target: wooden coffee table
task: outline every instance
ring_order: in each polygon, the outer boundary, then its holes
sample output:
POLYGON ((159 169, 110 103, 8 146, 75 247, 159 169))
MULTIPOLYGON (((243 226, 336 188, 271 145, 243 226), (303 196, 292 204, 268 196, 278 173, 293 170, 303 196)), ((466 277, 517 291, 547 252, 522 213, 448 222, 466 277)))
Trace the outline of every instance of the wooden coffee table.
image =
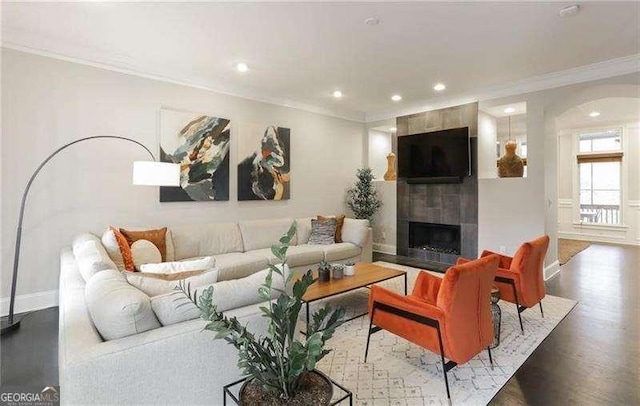
MULTIPOLYGON (((305 294, 302 298, 306 305, 306 312, 307 330, 310 318, 309 303, 358 289, 367 288, 371 285, 377 283, 400 276, 404 277, 404 294, 407 295, 407 275, 406 271, 388 268, 369 263, 357 263, 355 266, 355 276, 345 276, 339 279, 331 279, 327 282, 320 282, 318 279, 318 274, 317 270, 313 271, 315 281, 307 290, 305 294)), ((349 318, 345 322, 364 316, 369 312, 349 318)))

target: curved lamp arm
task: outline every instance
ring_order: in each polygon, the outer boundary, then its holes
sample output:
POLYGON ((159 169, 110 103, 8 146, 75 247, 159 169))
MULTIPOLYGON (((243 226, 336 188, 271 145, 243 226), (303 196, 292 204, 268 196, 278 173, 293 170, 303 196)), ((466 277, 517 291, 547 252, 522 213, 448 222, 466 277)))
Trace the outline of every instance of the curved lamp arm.
POLYGON ((2 323, 2 335, 19 327, 19 321, 14 323, 14 310, 16 289, 20 250, 22 227, 26 201, 31 185, 44 166, 55 156, 62 151, 73 145, 84 141, 96 139, 117 139, 130 142, 138 145, 144 149, 155 162, 156 159, 152 152, 143 144, 135 140, 121 136, 101 135, 99 136, 92 136, 79 139, 66 144, 57 149, 46 158, 36 169, 29 179, 22 197, 16 236, 16 241, 14 257, 9 313, 7 321, 2 323))

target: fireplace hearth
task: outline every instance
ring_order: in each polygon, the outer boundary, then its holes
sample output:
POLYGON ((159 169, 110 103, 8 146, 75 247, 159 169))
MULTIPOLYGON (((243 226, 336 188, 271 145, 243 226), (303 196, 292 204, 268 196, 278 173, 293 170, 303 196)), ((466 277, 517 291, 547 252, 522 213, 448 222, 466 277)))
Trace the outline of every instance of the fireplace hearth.
POLYGON ((461 255, 461 227, 457 225, 449 225, 432 223, 414 222, 409 222, 409 248, 438 253, 454 255, 461 255))

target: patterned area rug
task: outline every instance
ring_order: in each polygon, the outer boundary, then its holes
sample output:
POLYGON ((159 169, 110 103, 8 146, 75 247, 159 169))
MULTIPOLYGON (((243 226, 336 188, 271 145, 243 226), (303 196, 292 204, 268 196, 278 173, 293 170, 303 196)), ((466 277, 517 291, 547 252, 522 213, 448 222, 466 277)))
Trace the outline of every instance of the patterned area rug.
MULTIPOLYGON (((355 405, 401 405, 448 404, 440 356, 383 330, 372 335, 367 364, 363 362, 369 319, 365 316, 353 320, 342 325, 327 345, 333 351, 318 363, 318 368, 333 379, 353 392, 355 405)), ((499 302, 502 311, 501 338, 500 346, 492 351, 495 367, 491 368, 486 350, 467 363, 453 368, 448 374, 453 404, 470 405, 486 405, 540 344, 573 308, 577 302, 567 299, 547 295, 543 301, 545 317, 542 318, 537 308, 522 312, 525 334, 521 335, 515 305, 503 301, 499 302)), ((363 313, 367 311, 368 289, 362 289, 326 300, 333 305, 346 306, 348 317, 363 313)), ((419 270, 404 266, 381 262, 376 264, 408 271, 409 293, 419 270)), ((401 277, 380 284, 403 294, 403 282, 401 277)), ((324 302, 316 302, 312 309, 322 306, 324 302)), ((339 394, 336 389, 335 399, 339 394)))
POLYGON ((586 249, 591 246, 590 242, 586 241, 567 239, 558 239, 558 256, 559 264, 562 265, 566 264, 570 259, 582 251, 586 249))

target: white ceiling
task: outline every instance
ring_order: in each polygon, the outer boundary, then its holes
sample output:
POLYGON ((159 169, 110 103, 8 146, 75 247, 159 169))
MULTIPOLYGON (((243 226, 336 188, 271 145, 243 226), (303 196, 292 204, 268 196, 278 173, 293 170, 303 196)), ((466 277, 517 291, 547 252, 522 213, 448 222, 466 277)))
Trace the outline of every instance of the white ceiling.
POLYGON ((610 97, 591 101, 570 109, 557 118, 557 127, 560 129, 569 129, 595 127, 617 123, 618 124, 631 121, 640 122, 640 98, 610 97), (590 117, 589 114, 594 111, 598 111, 600 115, 596 117, 590 117))
POLYGON ((590 64, 640 53, 640 2, 585 2, 578 16, 562 19, 556 14, 565 3, 256 3, 12 3, 2 2, 2 42, 5 47, 38 51, 161 77, 239 95, 312 109, 351 118, 370 116, 468 93, 475 89, 488 88, 590 64), (237 61, 247 62, 251 70, 241 75, 232 68, 237 61), (431 89, 436 82, 444 82, 448 88, 441 95, 431 89), (369 17, 380 18, 380 24, 371 27, 363 22, 369 17), (400 103, 390 102, 390 96, 396 92, 404 96, 400 103), (338 88, 346 96, 336 101, 331 95, 338 88))

